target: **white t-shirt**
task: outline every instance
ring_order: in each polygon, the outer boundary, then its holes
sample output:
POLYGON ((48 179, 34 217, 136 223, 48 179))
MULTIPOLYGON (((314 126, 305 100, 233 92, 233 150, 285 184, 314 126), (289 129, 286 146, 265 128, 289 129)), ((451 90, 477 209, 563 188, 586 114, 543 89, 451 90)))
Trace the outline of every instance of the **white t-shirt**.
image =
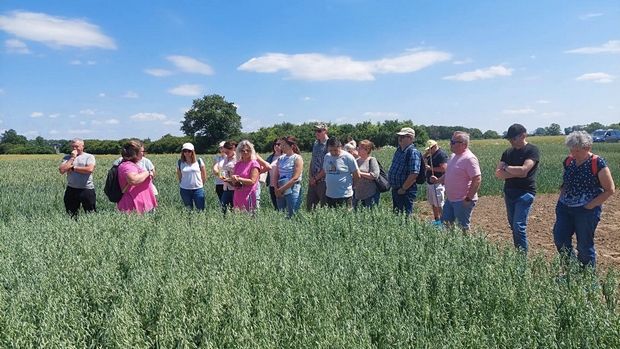
POLYGON ((180 162, 180 166, 179 168, 182 174, 181 178, 180 187, 187 190, 193 190, 203 188, 203 180, 202 182, 201 168, 205 166, 203 162, 199 157, 196 162, 192 164, 189 164, 185 162, 180 162))

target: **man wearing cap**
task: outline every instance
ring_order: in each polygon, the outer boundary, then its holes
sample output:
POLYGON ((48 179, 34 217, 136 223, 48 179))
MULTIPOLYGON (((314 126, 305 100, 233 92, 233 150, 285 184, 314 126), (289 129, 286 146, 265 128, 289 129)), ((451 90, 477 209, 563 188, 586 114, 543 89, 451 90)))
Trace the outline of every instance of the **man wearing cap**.
POLYGON ((392 188, 392 195, 393 209, 395 213, 405 213, 410 216, 413 212, 414 201, 417 194, 416 178, 420 170, 420 166, 422 161, 421 153, 415 147, 413 143, 415 136, 415 131, 409 127, 404 127, 397 133, 399 145, 394 154, 393 159, 388 172, 388 180, 392 188))
POLYGON ((477 157, 468 149, 469 138, 469 134, 461 131, 456 131, 450 140, 452 155, 447 165, 445 174, 441 177, 433 176, 430 177, 430 183, 445 184, 446 198, 442 212, 441 220, 444 224, 451 225, 456 221, 461 225, 464 234, 469 230, 472 211, 477 201, 477 192, 481 183, 481 171, 477 157))
POLYGON ((443 176, 446 170, 448 159, 446 154, 439 146, 435 140, 428 140, 426 144, 426 151, 423 155, 423 157, 425 164, 427 183, 426 189, 427 199, 432 209, 434 217, 433 225, 441 225, 441 220, 440 220, 444 203, 444 195, 445 189, 443 184, 435 184, 430 181, 431 176, 439 177, 443 176))
POLYGON ((308 211, 313 210, 319 204, 323 208, 326 204, 326 193, 325 172, 323 168, 323 164, 325 156, 328 152, 327 142, 329 138, 327 135, 327 126, 321 122, 314 126, 315 135, 316 139, 313 145, 311 162, 309 168, 309 184, 306 199, 306 207, 308 211))
POLYGON ((505 180, 504 189, 504 196, 506 207, 508 222, 511 228, 513 236, 514 247, 528 252, 528 239, 526 229, 528 216, 532 206, 536 192, 536 179, 538 166, 540 158, 540 152, 538 147, 526 141, 526 130, 524 126, 520 124, 513 124, 509 128, 504 138, 510 142, 511 147, 504 151, 496 168, 495 177, 505 180))

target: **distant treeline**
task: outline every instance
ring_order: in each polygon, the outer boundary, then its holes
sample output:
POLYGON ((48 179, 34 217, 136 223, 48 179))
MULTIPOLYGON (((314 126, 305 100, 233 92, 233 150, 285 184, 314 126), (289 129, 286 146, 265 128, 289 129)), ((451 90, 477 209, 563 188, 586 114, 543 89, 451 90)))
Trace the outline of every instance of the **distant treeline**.
MULTIPOLYGON (((503 136, 492 130, 483 132, 479 129, 460 126, 413 125, 412 121, 387 120, 382 123, 363 122, 355 125, 345 124, 340 125, 328 123, 328 135, 337 136, 343 140, 350 136, 357 141, 365 139, 371 140, 378 147, 397 144, 395 134, 403 127, 413 127, 416 132, 416 143, 420 148, 429 139, 441 140, 450 139, 454 132, 458 130, 468 132, 472 139, 498 139, 503 136)), ((315 138, 314 131, 314 123, 306 123, 299 125, 286 122, 280 124, 261 128, 255 132, 243 133, 235 140, 248 139, 254 144, 258 152, 266 153, 271 151, 271 145, 274 139, 287 135, 294 135, 302 151, 310 151, 315 138)), ((57 140, 51 139, 47 140, 40 136, 31 141, 11 129, 4 132, 0 139, 0 154, 42 154, 69 153, 71 149, 70 140, 61 139, 57 140)), ((214 153, 218 151, 216 145, 204 146, 201 141, 190 136, 178 137, 167 134, 155 141, 148 139, 141 139, 149 153, 163 154, 180 152, 182 144, 186 142, 194 142, 198 153, 214 153)), ((119 154, 122 146, 129 138, 118 140, 84 139, 86 151, 92 154, 119 154)), ((619 124, 605 125, 596 122, 588 125, 575 125, 564 129, 564 135, 576 130, 584 130, 592 132, 598 129, 619 128, 619 124)), ((562 128, 557 124, 552 124, 548 127, 532 130, 531 135, 562 135, 562 128)))

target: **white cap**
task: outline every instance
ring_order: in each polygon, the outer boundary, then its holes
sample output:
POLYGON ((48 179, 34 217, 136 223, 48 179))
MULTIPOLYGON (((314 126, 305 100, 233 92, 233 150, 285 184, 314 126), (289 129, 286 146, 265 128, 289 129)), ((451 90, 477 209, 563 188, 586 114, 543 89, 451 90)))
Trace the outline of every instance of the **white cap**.
POLYGON ((194 151, 194 147, 192 143, 186 142, 188 143, 184 143, 182 147, 183 150, 187 149, 188 150, 194 151))
POLYGON ((225 141, 221 141, 219 144, 219 148, 223 147, 226 142, 225 141))

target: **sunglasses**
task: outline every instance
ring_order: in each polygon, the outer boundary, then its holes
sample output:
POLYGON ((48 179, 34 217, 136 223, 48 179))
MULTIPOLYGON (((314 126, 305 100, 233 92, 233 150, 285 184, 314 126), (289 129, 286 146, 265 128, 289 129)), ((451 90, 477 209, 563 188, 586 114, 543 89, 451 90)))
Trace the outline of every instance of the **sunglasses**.
POLYGON ((274 146, 281 146, 281 143, 275 143, 274 146))
POLYGON ((398 135, 398 139, 410 138, 409 137, 411 136, 405 135, 398 135))
POLYGON ((249 153, 252 151, 248 149, 243 149, 239 151, 242 153, 249 153))
POLYGON ((321 133, 325 130, 315 130, 315 133, 321 133))
POLYGON ((452 145, 459 143, 465 143, 462 141, 455 141, 451 139, 450 142, 451 146, 452 145))
POLYGON ((183 152, 185 153, 189 153, 194 152, 192 150, 184 149, 183 152))

